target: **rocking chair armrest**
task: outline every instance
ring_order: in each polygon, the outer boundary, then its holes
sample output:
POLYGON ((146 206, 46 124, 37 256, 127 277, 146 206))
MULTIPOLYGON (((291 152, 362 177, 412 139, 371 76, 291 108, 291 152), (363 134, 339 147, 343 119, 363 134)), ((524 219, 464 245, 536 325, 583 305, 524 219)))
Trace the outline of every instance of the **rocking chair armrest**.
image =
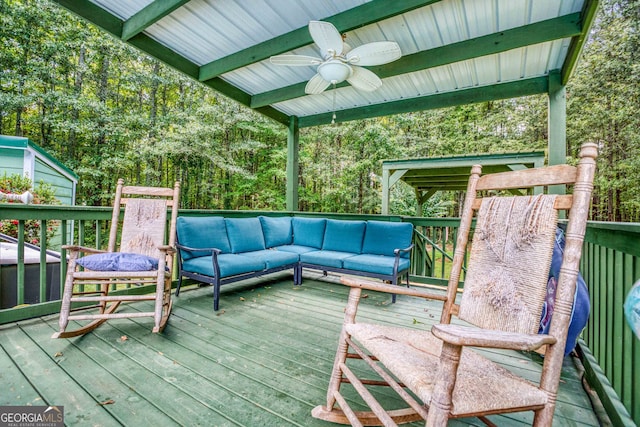
POLYGON ((402 253, 410 252, 413 249, 414 245, 415 244, 411 244, 409 247, 402 249, 394 249, 394 253, 396 257, 400 255, 402 253))
POLYGON ((95 254, 100 253, 106 253, 107 251, 94 248, 86 247, 78 245, 64 245, 60 248, 67 250, 71 252, 79 252, 95 254))
POLYGON ((176 253, 176 248, 172 246, 168 245, 162 245, 158 247, 158 251, 159 250, 168 254, 172 254, 176 253))
POLYGON ((341 283, 352 288, 358 288, 394 294, 411 296, 429 299, 444 301, 446 300, 446 294, 442 293, 432 293, 423 291, 423 290, 401 286, 379 283, 357 278, 347 277, 341 277, 341 283))
POLYGON ((459 325, 445 324, 438 324, 433 326, 431 330, 434 336, 448 343, 460 346, 469 346, 491 348, 498 348, 529 351, 535 350, 544 345, 554 344, 557 338, 544 334, 527 334, 484 329, 459 325))

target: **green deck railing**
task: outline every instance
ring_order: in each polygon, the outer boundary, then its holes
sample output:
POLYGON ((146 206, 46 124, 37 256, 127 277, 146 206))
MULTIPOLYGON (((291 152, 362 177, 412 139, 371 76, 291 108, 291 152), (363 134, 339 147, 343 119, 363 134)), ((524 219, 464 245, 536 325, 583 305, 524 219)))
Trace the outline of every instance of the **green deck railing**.
MULTIPOLYGON (((583 334, 579 351, 582 357, 588 382, 596 391, 614 425, 640 425, 640 341, 634 335, 624 319, 622 304, 632 285, 640 276, 640 224, 589 222, 582 261, 582 273, 589 288, 592 308, 588 325, 583 334)), ((319 216, 343 219, 370 219, 411 222, 415 229, 412 259, 411 282, 418 284, 445 285, 451 263, 459 220, 454 218, 418 218, 394 216, 285 212, 182 210, 179 215, 197 216, 213 214, 230 217, 249 217, 259 215, 319 216)), ((18 232, 24 232, 26 222, 32 220, 40 221, 41 227, 40 239, 44 238, 46 225, 54 220, 58 231, 47 249, 59 251, 61 245, 70 243, 105 248, 108 235, 108 222, 111 217, 111 208, 0 204, 0 221, 18 221, 18 232)), ((36 303, 25 304, 25 239, 22 235, 17 238, 17 257, 14 283, 0 283, 0 294, 10 285, 16 296, 16 306, 0 310, 0 324, 57 313, 60 307, 60 300, 45 301, 51 280, 46 263, 47 255, 43 250, 39 253, 37 293, 39 297, 36 303)), ((61 262, 56 282, 62 288, 66 271, 66 262, 61 262)), ((140 293, 148 290, 136 288, 119 290, 123 293, 140 293)), ((6 261, 0 259, 0 273, 7 268, 6 261)), ((61 259, 66 259, 65 251, 60 251, 61 259)))
MULTIPOLYGON (((608 400, 606 391, 613 388, 636 424, 640 424, 640 342, 626 322, 623 309, 624 300, 632 286, 640 277, 640 223, 589 222, 585 239, 585 244, 581 261, 581 270, 589 289, 591 305, 590 320, 582 336, 593 358, 584 358, 587 375, 590 383, 595 385, 608 413, 617 414, 618 400, 608 400), (600 373, 608 379, 609 385, 595 379, 600 373)), ((612 417, 613 425, 628 425, 626 419, 612 417)))

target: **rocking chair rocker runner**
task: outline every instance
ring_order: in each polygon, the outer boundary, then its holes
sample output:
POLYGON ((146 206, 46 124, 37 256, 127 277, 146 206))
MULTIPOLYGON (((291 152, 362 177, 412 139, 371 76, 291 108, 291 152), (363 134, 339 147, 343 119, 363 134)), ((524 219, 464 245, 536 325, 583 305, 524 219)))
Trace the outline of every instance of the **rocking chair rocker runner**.
POLYGON ((179 200, 180 184, 176 182, 174 188, 124 186, 123 180, 119 178, 116 190, 107 251, 73 245, 62 247, 70 252, 59 320, 60 331, 54 334, 52 338, 67 338, 85 334, 109 319, 141 317, 154 317, 153 332, 161 332, 165 326, 171 310, 171 272, 175 250, 175 229, 179 200), (154 312, 139 312, 115 313, 122 301, 155 301, 154 312), (155 285, 155 293, 134 296, 135 291, 117 295, 110 294, 121 285, 155 285), (66 330, 71 320, 81 322, 81 326, 73 330, 66 330), (84 314, 70 314, 74 312, 98 308, 98 313, 84 314), (118 232, 122 204, 125 208, 121 231, 118 232), (167 228, 167 212, 170 208, 171 213, 169 225, 167 228), (116 246, 120 238, 119 252, 116 246), (92 255, 80 257, 81 253, 92 255), (84 266, 82 271, 77 266, 84 266))
POLYGON ((469 181, 446 295, 346 278, 341 282, 351 288, 325 405, 316 407, 312 412, 314 417, 343 424, 391 426, 424 418, 427 426, 444 426, 450 418, 478 417, 490 425, 485 415, 534 410, 533 425, 548 426, 552 423, 573 301, 595 170, 596 145, 589 143, 582 146, 578 166, 561 165, 481 176, 481 166, 473 166, 469 181), (440 323, 433 326, 430 331, 355 322, 362 288, 444 301, 440 323), (555 309, 548 334, 537 334, 545 295, 559 209, 569 209, 565 251, 556 293, 555 309), (525 351, 546 350, 539 384, 527 381, 468 347, 495 348, 525 351), (573 184, 573 195, 540 195, 479 198, 478 193, 545 186, 558 184, 573 184), (408 405, 407 409, 385 410, 368 389, 378 385, 390 386, 408 405), (347 358, 363 359, 384 381, 359 379, 347 365, 347 358), (341 390, 342 383, 350 383, 371 410, 357 412, 351 409, 341 390), (475 210, 477 215, 462 294, 459 303, 455 301, 475 210), (452 314, 467 323, 450 324, 452 314))

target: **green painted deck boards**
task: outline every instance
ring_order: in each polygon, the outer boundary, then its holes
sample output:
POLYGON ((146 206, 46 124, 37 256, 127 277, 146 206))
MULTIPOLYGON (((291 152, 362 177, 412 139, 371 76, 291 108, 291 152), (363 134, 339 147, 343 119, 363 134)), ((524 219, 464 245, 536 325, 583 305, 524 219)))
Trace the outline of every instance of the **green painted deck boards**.
MULTIPOLYGON (((111 320, 84 337, 56 340, 49 338, 57 327, 57 315, 0 327, 0 405, 64 405, 67 425, 248 426, 331 426, 310 416, 311 409, 324 401, 348 289, 337 283, 335 277, 319 280, 319 276, 307 275, 301 287, 293 287, 290 273, 271 276, 273 280, 257 279, 222 287, 220 312, 213 312, 212 289, 208 287, 188 290, 174 300, 174 311, 163 334, 152 334, 150 318, 111 320)), ((360 305, 358 318, 417 328, 427 328, 439 318, 440 304, 400 296, 396 304, 390 304, 390 296, 369 292, 360 305)), ((571 358, 567 358, 554 422, 556 426, 599 425, 571 358)), ((511 352, 487 352, 489 357, 530 378, 536 378, 540 371, 540 356, 511 352)), ((532 422, 531 412, 489 417, 499 426, 522 426, 532 422)), ((375 392, 393 407, 401 403, 386 389, 379 388, 375 392)), ((150 301, 126 305, 122 310, 149 311, 150 301)), ((483 425, 477 418, 453 421, 454 426, 483 425)), ((356 402, 354 395, 347 392, 345 397, 356 402)))

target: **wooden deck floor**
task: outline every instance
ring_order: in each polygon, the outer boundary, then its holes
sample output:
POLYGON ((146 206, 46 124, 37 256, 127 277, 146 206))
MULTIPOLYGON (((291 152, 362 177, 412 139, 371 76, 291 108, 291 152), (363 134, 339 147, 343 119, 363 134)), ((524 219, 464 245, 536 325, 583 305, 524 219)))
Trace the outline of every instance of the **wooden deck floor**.
MULTIPOLYGON (((85 426, 171 426, 327 426, 331 424, 314 419, 310 414, 312 407, 323 403, 348 290, 341 285, 307 275, 302 286, 293 288, 291 274, 279 274, 270 281, 249 281, 224 287, 219 312, 212 312, 212 288, 195 288, 174 299, 174 311, 163 334, 151 334, 151 319, 111 320, 84 337, 56 340, 49 338, 57 327, 57 315, 0 327, 0 405, 63 405, 66 424, 85 426)), ((397 304, 390 304, 390 296, 370 293, 360 306, 359 317, 412 327, 427 327, 439 317, 439 305, 399 296, 397 304)), ((599 425, 570 357, 566 359, 554 426, 599 425)), ((510 352, 490 355, 513 369, 534 377, 539 373, 539 356, 510 352)), ((489 417, 499 426, 525 425, 531 422, 531 413, 489 417)), ((127 305, 123 310, 148 311, 149 302, 127 305)), ((455 420, 451 425, 484 425, 476 419, 455 420)), ((394 399, 390 396, 385 399, 393 404, 394 399)))

